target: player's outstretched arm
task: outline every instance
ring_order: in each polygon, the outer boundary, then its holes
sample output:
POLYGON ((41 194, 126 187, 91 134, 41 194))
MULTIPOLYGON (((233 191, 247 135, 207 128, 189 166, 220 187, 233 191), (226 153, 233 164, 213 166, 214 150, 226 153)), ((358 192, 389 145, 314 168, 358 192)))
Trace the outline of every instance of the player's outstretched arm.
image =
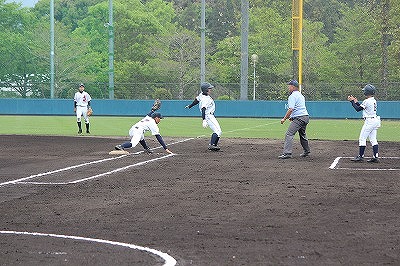
POLYGON ((189 108, 189 109, 198 104, 199 102, 196 98, 190 105, 186 105, 185 108, 189 108))
POLYGON ((164 141, 163 140, 162 136, 158 134, 154 136, 156 137, 156 138, 161 145, 165 150, 166 152, 172 154, 172 153, 167 147, 164 141))

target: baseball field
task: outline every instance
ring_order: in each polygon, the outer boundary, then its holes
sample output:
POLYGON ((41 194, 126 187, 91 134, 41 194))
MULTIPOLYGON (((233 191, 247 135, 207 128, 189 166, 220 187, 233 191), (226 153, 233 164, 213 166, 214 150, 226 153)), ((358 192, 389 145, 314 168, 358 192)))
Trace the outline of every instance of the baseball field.
MULTIPOLYGON (((308 130, 312 155, 305 158, 298 156, 302 151, 297 136, 294 145, 294 158, 285 160, 276 158, 282 152, 283 136, 289 124, 279 125, 279 119, 249 119, 219 118, 224 133, 220 141, 221 151, 213 152, 206 150, 211 130, 202 128, 199 118, 165 118, 160 124, 161 133, 173 155, 163 152, 154 137, 146 135, 146 140, 155 153, 145 155, 139 147, 130 150, 129 154, 109 155, 115 145, 125 142, 128 128, 140 118, 92 117, 90 134, 77 135, 74 117, 26 117, 0 116, 0 141, 0 265, 396 265, 400 264, 400 204, 400 143, 398 139, 399 121, 383 121, 378 137, 381 159, 380 163, 354 163, 350 160, 358 151, 358 135, 362 125, 361 120, 311 120, 308 130)), ((369 156, 373 153, 368 142, 365 156, 369 156)))

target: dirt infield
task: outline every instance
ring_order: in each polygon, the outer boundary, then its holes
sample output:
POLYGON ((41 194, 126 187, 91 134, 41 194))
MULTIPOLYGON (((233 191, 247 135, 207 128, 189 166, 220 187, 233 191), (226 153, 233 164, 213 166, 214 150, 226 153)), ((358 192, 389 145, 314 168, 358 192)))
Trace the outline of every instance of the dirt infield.
MULTIPOLYGON (((132 154, 118 157, 107 154, 116 145, 125 140, 121 138, 30 136, 14 136, 2 135, 0 141, 0 265, 164 265, 205 265, 400 265, 400 143, 380 142, 381 163, 376 164, 350 162, 348 157, 354 156, 358 149, 356 141, 310 141, 311 156, 304 158, 297 156, 302 152, 296 138, 294 158, 286 160, 276 159, 282 149, 282 141, 263 139, 221 139, 221 152, 207 152, 208 138, 185 139, 181 138, 165 138, 175 156, 168 156, 158 148, 153 155, 139 153, 139 146, 132 150, 132 154)), ((147 137, 149 145, 156 148, 159 144, 151 137, 147 137)), ((366 151, 368 157, 372 152, 369 145, 366 151)))

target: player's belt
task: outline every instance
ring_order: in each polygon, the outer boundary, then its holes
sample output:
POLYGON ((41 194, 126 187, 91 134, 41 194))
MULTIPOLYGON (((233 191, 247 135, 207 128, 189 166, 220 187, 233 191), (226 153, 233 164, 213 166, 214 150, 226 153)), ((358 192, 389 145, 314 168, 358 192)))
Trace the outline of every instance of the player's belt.
POLYGON ((376 118, 376 116, 372 116, 374 117, 365 117, 362 119, 366 120, 364 119, 376 118))

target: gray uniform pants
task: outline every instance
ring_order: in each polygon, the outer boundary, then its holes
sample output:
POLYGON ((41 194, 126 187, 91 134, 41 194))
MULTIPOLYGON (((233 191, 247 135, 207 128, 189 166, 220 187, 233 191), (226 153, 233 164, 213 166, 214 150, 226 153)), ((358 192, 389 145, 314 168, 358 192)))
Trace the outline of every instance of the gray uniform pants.
POLYGON ((299 132, 301 146, 303 147, 304 152, 310 152, 310 150, 308 140, 306 134, 306 129, 307 125, 309 122, 309 116, 308 115, 304 116, 301 116, 293 118, 287 131, 285 136, 285 140, 283 153, 286 154, 292 154, 294 136, 295 136, 296 132, 299 132))

